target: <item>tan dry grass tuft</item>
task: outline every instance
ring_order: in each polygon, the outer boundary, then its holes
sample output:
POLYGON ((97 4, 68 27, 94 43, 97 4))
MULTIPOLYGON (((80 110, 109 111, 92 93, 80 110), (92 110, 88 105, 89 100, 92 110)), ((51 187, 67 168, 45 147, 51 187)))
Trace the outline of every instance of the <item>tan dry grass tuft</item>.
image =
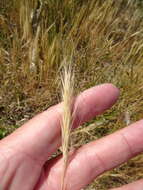
POLYGON ((66 172, 68 165, 68 154, 70 142, 70 136, 72 121, 72 109, 73 101, 74 83, 74 76, 69 65, 68 67, 65 63, 64 70, 62 78, 62 93, 63 109, 62 126, 62 142, 63 160, 63 171, 61 183, 61 190, 65 190, 66 188, 66 179, 65 181, 66 172))
POLYGON ((39 41, 40 30, 40 26, 38 26, 35 38, 33 40, 31 43, 31 47, 29 52, 30 56, 29 54, 30 64, 30 69, 32 72, 36 72, 36 66, 39 60, 39 45, 38 41, 39 41))
POLYGON ((30 1, 26 0, 22 0, 20 3, 20 25, 22 29, 22 33, 23 33, 22 39, 24 39, 29 40, 27 39, 31 38, 31 26, 30 22, 31 20, 30 15, 31 17, 31 12, 30 1))

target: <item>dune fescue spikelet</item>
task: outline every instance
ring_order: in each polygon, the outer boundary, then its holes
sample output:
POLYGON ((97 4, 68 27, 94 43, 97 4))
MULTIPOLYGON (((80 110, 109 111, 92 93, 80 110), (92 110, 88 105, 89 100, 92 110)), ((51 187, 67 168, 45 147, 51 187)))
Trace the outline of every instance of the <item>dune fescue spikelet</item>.
POLYGON ((72 121, 72 110, 73 100, 74 82, 74 76, 71 70, 71 67, 66 65, 64 66, 64 70, 62 78, 62 91, 63 109, 62 126, 62 142, 63 160, 63 171, 61 185, 61 190, 65 190, 66 188, 66 179, 65 181, 66 172, 68 164, 68 155, 70 140, 70 136, 72 121))

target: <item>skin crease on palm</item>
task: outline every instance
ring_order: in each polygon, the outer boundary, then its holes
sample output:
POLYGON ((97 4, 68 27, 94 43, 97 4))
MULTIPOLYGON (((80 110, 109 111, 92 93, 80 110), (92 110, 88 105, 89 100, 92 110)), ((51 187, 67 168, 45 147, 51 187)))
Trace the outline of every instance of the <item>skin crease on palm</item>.
MULTIPOLYGON (((61 143, 61 137, 60 124, 62 112, 62 104, 55 105, 46 111, 36 116, 20 128, 0 142, 0 190, 60 190, 62 171, 62 160, 60 156, 49 161, 49 157, 57 150, 61 143)), ((143 150, 143 120, 141 120, 110 135, 85 145, 74 152, 71 156, 66 176, 67 190, 80 190, 90 183, 98 176, 106 171, 116 167, 142 152, 143 150)), ((75 120, 72 128, 74 128, 102 113, 113 105, 119 97, 119 90, 111 84, 104 84, 89 89, 80 94, 76 99, 75 105, 77 109, 76 110, 75 120)), ((115 189, 113 190, 143 190, 143 180, 140 180, 131 184, 115 189)))

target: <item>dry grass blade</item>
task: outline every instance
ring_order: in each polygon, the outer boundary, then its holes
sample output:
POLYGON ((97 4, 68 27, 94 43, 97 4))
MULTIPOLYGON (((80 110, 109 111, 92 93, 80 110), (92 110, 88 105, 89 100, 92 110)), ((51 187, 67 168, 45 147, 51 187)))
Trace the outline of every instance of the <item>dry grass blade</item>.
POLYGON ((72 73, 70 66, 66 66, 65 64, 64 69, 64 70, 62 78, 62 91, 63 109, 62 126, 62 142, 63 160, 63 172, 61 184, 61 190, 65 190, 66 188, 66 179, 65 181, 66 172, 68 164, 68 153, 70 142, 70 134, 72 122, 72 108, 73 100, 74 82, 74 76, 72 73))
POLYGON ((30 71, 35 72, 36 72, 36 64, 38 63, 39 55, 39 43, 40 29, 41 31, 40 24, 37 29, 36 35, 31 44, 30 53, 29 51, 30 55, 29 54, 30 58, 30 71))

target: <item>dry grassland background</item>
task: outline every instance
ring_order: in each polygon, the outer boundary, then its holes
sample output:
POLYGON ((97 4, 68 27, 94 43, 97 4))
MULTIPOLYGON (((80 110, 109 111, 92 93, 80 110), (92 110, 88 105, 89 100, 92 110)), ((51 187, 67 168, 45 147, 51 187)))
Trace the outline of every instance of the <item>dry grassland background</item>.
MULTIPOLYGON (((0 137, 1 139, 10 133, 30 118, 36 114, 59 102, 60 98, 60 94, 59 73, 61 69, 61 64, 65 58, 72 64, 75 70, 75 88, 78 93, 83 90, 98 84, 110 82, 117 86, 120 90, 120 99, 114 107, 101 116, 99 116, 74 132, 75 145, 78 146, 102 137, 124 127, 130 123, 142 119, 143 115, 143 1, 115 0, 43 0, 1 0, 0 3, 0 137)), ((121 166, 101 176, 86 189, 107 190, 108 188, 115 187, 134 181, 143 177, 143 156, 140 155, 121 166)))

